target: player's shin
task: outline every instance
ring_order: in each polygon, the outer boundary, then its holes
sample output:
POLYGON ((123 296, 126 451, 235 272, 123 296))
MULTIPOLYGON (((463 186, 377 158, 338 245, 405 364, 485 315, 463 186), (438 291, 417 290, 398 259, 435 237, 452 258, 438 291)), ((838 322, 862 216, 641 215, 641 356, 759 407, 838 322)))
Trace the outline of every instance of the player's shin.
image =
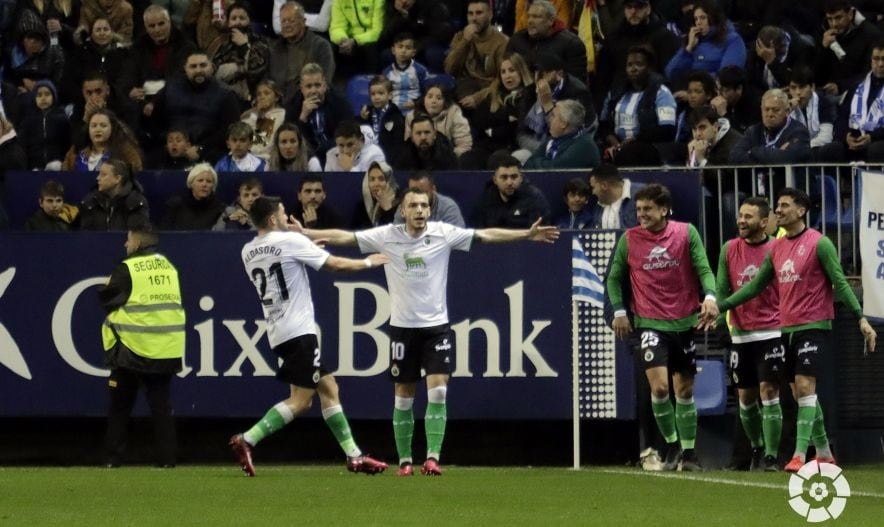
POLYGON ((414 429, 414 423, 413 406, 414 398, 401 397, 397 396, 395 398, 393 416, 393 424, 394 436, 400 465, 413 462, 412 453, 412 441, 414 429))
POLYGON ((432 458, 440 461, 441 450, 444 437, 447 420, 447 411, 446 400, 447 386, 439 386, 428 390, 428 403, 425 418, 425 430, 427 441, 427 459, 432 458))
POLYGON ((340 404, 322 409, 323 417, 327 425, 332 432, 345 454, 350 458, 359 457, 362 453, 354 439, 347 419, 340 404))
POLYGON ((266 437, 280 430, 294 419, 294 414, 285 402, 279 402, 270 409, 268 411, 262 419, 258 421, 255 425, 243 434, 245 441, 253 446, 266 437))

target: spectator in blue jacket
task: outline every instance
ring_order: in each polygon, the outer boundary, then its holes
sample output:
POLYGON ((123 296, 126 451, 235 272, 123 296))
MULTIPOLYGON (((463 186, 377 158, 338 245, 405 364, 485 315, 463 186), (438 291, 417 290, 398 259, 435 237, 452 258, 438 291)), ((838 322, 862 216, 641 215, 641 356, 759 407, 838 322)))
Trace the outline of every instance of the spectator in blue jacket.
POLYGON ((704 0, 694 4, 694 25, 689 30, 686 43, 669 62, 665 69, 666 76, 676 84, 687 73, 693 70, 702 70, 714 75, 723 67, 735 65, 745 68, 747 57, 745 44, 731 22, 727 20, 724 14, 713 0, 704 0))

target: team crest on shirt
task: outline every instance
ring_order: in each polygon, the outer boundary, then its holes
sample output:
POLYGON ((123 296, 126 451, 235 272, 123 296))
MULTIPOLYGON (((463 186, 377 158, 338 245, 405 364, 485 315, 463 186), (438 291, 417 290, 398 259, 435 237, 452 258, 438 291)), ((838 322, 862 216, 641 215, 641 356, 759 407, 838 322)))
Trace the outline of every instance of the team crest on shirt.
POLYGON ((665 269, 679 266, 679 262, 669 254, 667 248, 659 245, 657 245, 649 251, 649 254, 644 258, 649 261, 641 267, 645 270, 665 269))
POLYGON ((778 271, 778 279, 779 283, 791 283, 800 281, 800 275, 796 271, 794 261, 790 258, 783 262, 783 263, 778 271))
POLYGON ((756 276, 760 269, 755 264, 749 264, 738 274, 737 285, 741 287, 749 282, 756 276))

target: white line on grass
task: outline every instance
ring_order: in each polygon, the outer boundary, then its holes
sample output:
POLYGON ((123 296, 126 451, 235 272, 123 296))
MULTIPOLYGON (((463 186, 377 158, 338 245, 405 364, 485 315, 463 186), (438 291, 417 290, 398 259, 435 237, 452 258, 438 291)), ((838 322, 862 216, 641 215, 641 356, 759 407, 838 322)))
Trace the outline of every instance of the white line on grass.
MULTIPOLYGON (((788 485, 784 485, 769 483, 729 479, 694 475, 690 475, 683 473, 659 472, 617 469, 602 469, 597 471, 600 472, 610 474, 655 477, 669 479, 678 479, 720 484, 738 486, 784 490, 788 490, 788 485)), ((880 493, 851 490, 851 496, 858 496, 884 499, 884 494, 880 493)))

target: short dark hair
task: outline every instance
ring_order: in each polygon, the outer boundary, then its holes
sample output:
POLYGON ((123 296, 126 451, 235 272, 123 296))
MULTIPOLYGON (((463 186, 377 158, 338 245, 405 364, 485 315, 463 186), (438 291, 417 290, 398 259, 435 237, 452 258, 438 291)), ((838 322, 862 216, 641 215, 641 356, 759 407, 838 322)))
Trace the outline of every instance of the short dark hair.
POLYGON ((42 184, 40 188, 40 197, 64 197, 64 187, 62 183, 57 180, 53 179, 49 179, 42 184))
POLYGON ((237 189, 248 188, 246 189, 256 188, 263 193, 263 184, 259 178, 255 177, 248 177, 240 182, 237 189))
POLYGON ((884 38, 880 38, 873 42, 872 48, 873 52, 875 50, 884 50, 884 38))
POLYGON ((805 214, 811 210, 812 203, 808 195, 803 191, 799 189, 791 187, 785 187, 778 192, 777 197, 777 201, 784 196, 790 197, 796 205, 805 209, 805 214))
POLYGON ((106 84, 110 85, 108 78, 106 74, 100 71, 96 70, 91 70, 84 75, 82 80, 80 84, 81 86, 86 82, 98 80, 102 81, 106 84))
POLYGON ((129 232, 137 236, 143 242, 143 246, 152 246, 157 245, 159 238, 158 232, 154 228, 149 221, 141 218, 137 218, 132 221, 128 228, 129 232))
POLYGON ((270 217, 276 214, 280 203, 282 202, 279 197, 261 196, 254 201, 249 211, 250 218, 255 226, 260 229, 268 227, 270 217))
POLYGON ((520 167, 521 165, 518 159, 513 156, 506 150, 500 150, 490 155, 488 162, 488 168, 496 172, 498 168, 520 167))
POLYGON ((840 11, 848 11, 854 7, 852 3, 848 0, 825 0, 823 7, 823 13, 825 14, 834 13, 840 11))
POLYGON ((573 178, 566 182, 563 188, 563 197, 566 197, 570 194, 576 194, 584 196, 588 198, 591 194, 591 189, 587 183, 581 178, 573 178))
POLYGON ((429 195, 423 190, 418 188, 412 187, 408 187, 402 191, 401 197, 401 201, 404 203, 406 195, 412 194, 429 195))
POLYGON ((688 124, 693 130, 702 120, 708 120, 710 124, 715 124, 719 118, 717 111, 709 105, 705 105, 691 110, 688 115, 688 124))
POLYGON ((411 40, 414 44, 416 39, 412 33, 405 31, 407 32, 400 32, 395 35, 392 42, 394 45, 398 43, 402 42, 406 40, 411 40))
POLYGON ((388 92, 392 92, 393 87, 392 86, 392 82, 386 77, 382 75, 375 75, 370 79, 369 84, 369 89, 374 86, 379 85, 384 85, 388 92))
POLYGON ((114 170, 114 174, 121 177, 121 183, 124 184, 132 179, 132 170, 130 165, 125 161, 115 158, 111 158, 104 161, 102 164, 108 164, 114 170))
POLYGON ((791 73, 790 82, 794 83, 800 86, 805 86, 814 84, 815 80, 815 76, 813 71, 809 66, 801 64, 794 68, 791 73))
POLYGON ((191 140, 190 133, 183 127, 172 126, 165 131, 165 136, 167 139, 169 135, 173 133, 178 133, 182 135, 189 143, 191 140))
POLYGON ((770 205, 767 199, 759 196, 750 196, 742 201, 741 205, 748 205, 757 207, 759 209, 759 213, 762 219, 768 217, 770 213, 770 205))
POLYGON ((658 206, 669 208, 671 214, 672 202, 672 195, 668 188, 658 183, 650 183, 636 192, 633 197, 634 201, 636 202, 640 200, 651 201, 658 206))
POLYGON ((718 73, 718 81, 721 86, 727 88, 735 89, 739 87, 745 87, 747 80, 746 72, 744 68, 734 65, 723 67, 718 73))
POLYGON ((413 129, 416 124, 423 122, 429 122, 435 131, 435 124, 432 117, 428 114, 422 111, 415 110, 413 114, 414 116, 411 125, 413 129))
POLYGON ((305 185, 305 184, 310 183, 317 183, 323 184, 323 178, 319 174, 315 173, 306 173, 300 180, 298 186, 298 192, 300 193, 305 185))
POLYGON ((364 138, 359 124, 353 120, 343 120, 335 127, 334 134, 334 138, 343 137, 348 138, 353 137, 364 140, 364 138))
POLYGON ((717 92, 717 89, 715 81, 711 74, 705 71, 695 70, 688 73, 686 85, 692 82, 697 82, 701 83, 705 92, 714 97, 717 92))
POLYGON ((642 55, 645 59, 650 69, 656 69, 657 64, 656 63, 657 59, 656 54, 650 47, 643 45, 629 47, 626 53, 626 57, 633 54, 637 54, 642 55))
POLYGON ((617 182, 621 182, 625 179, 621 175, 617 166, 611 163, 603 163, 591 171, 590 176, 596 178, 597 181, 617 182))
POLYGON ((427 170, 419 170, 412 173, 408 178, 409 181, 419 181, 425 179, 432 185, 435 185, 435 180, 431 172, 427 170))

